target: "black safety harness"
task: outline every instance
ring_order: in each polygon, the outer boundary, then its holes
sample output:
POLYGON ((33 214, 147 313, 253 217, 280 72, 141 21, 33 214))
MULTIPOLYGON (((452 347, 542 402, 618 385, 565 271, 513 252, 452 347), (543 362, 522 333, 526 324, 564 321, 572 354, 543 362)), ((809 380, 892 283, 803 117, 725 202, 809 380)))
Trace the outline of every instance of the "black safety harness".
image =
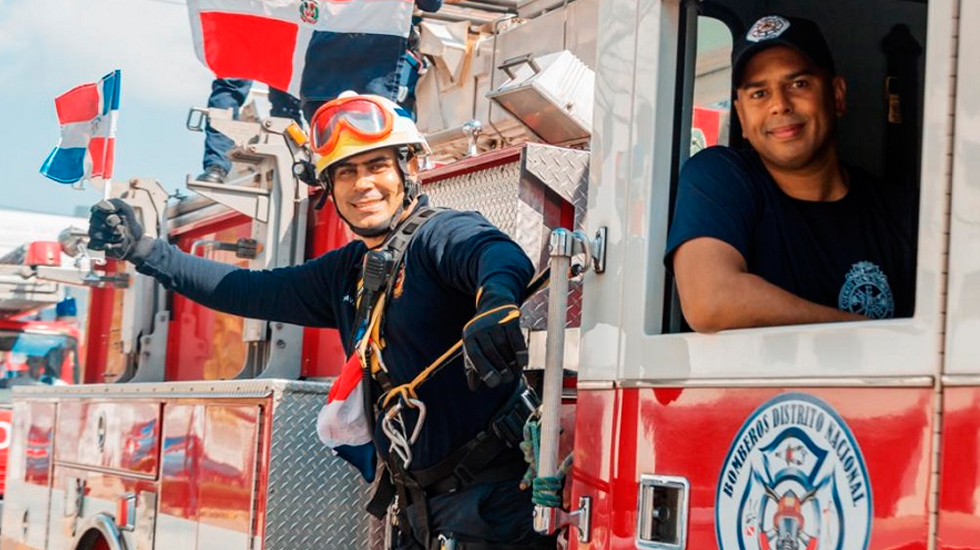
MULTIPOLYGON (((421 470, 407 471, 411 460, 410 444, 415 440, 406 436, 404 443, 410 448, 399 455, 393 444, 376 483, 373 496, 366 509, 374 516, 384 518, 392 501, 396 503, 395 520, 400 531, 412 537, 412 524, 420 533, 423 547, 429 548, 434 539, 430 530, 426 498, 460 491, 476 483, 490 483, 519 478, 528 467, 519 453, 511 453, 516 459, 502 462, 497 459, 509 448, 516 448, 523 438, 523 427, 541 403, 522 377, 516 390, 494 416, 488 427, 467 443, 434 466, 421 470)), ((365 256, 357 305, 354 339, 362 364, 366 416, 370 421, 373 439, 377 422, 375 412, 382 416, 382 423, 391 420, 393 409, 404 406, 420 407, 421 403, 415 394, 415 388, 461 354, 461 342, 455 345, 409 383, 394 386, 382 362, 380 329, 385 307, 393 291, 406 249, 421 227, 444 209, 420 204, 402 223, 397 226, 380 246, 369 251, 365 256), (376 399, 372 392, 371 378, 377 380, 383 393, 376 399)), ((547 278, 539 275, 528 289, 528 296, 541 287, 547 278)), ((417 429, 424 419, 424 404, 416 421, 417 429)))

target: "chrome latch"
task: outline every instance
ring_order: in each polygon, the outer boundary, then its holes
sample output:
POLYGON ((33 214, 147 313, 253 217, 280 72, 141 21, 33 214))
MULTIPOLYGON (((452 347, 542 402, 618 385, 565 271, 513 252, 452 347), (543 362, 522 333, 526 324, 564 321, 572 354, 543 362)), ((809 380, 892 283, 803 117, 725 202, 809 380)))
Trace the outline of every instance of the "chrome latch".
POLYGON ((587 544, 591 539, 591 529, 592 497, 582 495, 579 499, 579 508, 572 512, 566 512, 562 509, 537 505, 534 509, 534 522, 535 530, 542 534, 551 534, 570 526, 575 527, 578 531, 578 542, 587 544))

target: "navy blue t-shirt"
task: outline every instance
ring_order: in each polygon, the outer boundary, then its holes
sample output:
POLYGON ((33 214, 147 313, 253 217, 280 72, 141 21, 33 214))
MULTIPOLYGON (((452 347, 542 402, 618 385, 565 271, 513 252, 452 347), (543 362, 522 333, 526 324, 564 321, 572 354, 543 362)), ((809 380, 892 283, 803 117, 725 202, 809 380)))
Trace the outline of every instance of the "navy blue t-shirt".
POLYGON ((673 252, 686 241, 700 237, 713 237, 732 245, 746 260, 748 271, 798 296, 815 303, 865 315, 874 319, 911 316, 914 308, 915 246, 914 199, 907 190, 883 188, 870 174, 848 166, 849 188, 844 198, 829 202, 804 201, 787 196, 770 176, 757 153, 713 146, 692 157, 681 170, 674 218, 669 232, 665 262, 671 269, 673 252))
MULTIPOLYGON (((394 384, 407 383, 460 339, 463 327, 474 315, 477 288, 493 285, 499 298, 519 304, 534 269, 522 248, 477 213, 447 210, 436 214, 418 232, 405 251, 403 281, 388 304, 383 329, 386 346, 382 356, 394 384)), ((348 357, 354 350, 349 336, 354 330, 356 293, 366 246, 359 240, 300 265, 264 271, 251 271, 181 253, 177 248, 158 240, 149 257, 137 270, 158 279, 162 284, 207 307, 241 316, 318 327, 339 328, 348 357)), ((427 417, 413 452, 412 469, 423 469, 435 464, 488 427, 491 418, 516 388, 516 382, 491 389, 482 386, 476 393, 468 389, 461 359, 456 359, 419 387, 418 396, 427 406, 427 417)), ((387 442, 379 428, 376 432, 382 456, 387 455, 387 442)))

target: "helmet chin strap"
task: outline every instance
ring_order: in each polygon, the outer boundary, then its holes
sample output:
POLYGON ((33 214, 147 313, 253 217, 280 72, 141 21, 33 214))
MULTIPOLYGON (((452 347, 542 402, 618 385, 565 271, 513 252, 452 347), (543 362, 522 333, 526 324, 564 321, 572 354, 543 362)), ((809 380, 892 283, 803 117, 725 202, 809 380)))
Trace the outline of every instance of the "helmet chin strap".
POLYGON ((401 220, 402 216, 405 211, 420 194, 420 185, 417 179, 410 175, 409 165, 412 155, 411 150, 405 146, 397 148, 396 154, 399 170, 403 183, 403 198, 402 202, 393 214, 386 222, 370 228, 363 228, 353 225, 341 212, 337 203, 332 182, 327 179, 327 183, 331 197, 338 215, 356 235, 367 238, 372 238, 386 235, 395 229, 401 220))

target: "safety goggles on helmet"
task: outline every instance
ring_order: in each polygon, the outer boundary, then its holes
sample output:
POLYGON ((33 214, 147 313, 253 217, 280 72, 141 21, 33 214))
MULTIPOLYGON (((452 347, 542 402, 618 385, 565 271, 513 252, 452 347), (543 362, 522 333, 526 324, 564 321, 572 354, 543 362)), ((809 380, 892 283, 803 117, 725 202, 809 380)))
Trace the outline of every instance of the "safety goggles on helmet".
POLYGON ((380 142, 391 134, 394 124, 394 118, 389 108, 373 97, 367 96, 354 96, 335 100, 326 104, 315 113, 310 124, 311 145, 317 154, 329 155, 335 148, 343 132, 348 132, 362 142, 380 142))

